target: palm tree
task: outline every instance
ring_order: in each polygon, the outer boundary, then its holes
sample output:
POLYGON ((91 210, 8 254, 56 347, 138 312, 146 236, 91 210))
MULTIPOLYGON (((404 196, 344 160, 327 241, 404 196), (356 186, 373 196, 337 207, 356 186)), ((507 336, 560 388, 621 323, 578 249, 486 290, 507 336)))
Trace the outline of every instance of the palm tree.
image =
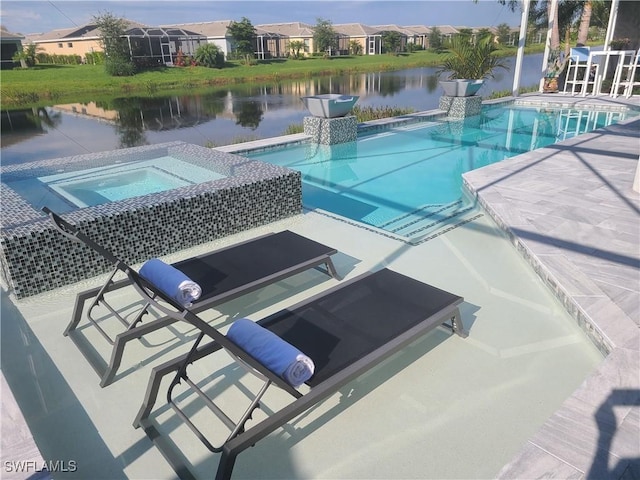
POLYGON ((349 50, 351 55, 362 55, 363 49, 362 45, 356 40, 351 40, 349 43, 349 50))
POLYGON ((442 62, 442 66, 437 72, 438 74, 448 72, 450 80, 457 79, 480 79, 493 78, 495 70, 499 68, 508 69, 505 59, 492 54, 497 49, 491 37, 484 37, 479 39, 476 45, 471 44, 468 38, 456 35, 452 40, 449 50, 449 54, 442 62))
POLYGON ((37 61, 36 62, 37 53, 43 49, 39 45, 32 43, 23 46, 23 49, 16 52, 12 59, 20 62, 22 67, 26 68, 35 66, 37 61))
POLYGON ((577 39, 577 43, 586 44, 588 39, 588 35, 592 13, 593 8, 593 4, 592 0, 588 0, 584 2, 581 18, 579 26, 577 39))
MULTIPOLYGON (((520 0, 498 0, 498 2, 502 5, 507 5, 512 12, 514 12, 519 8, 521 3, 520 0)), ((473 3, 478 3, 478 0, 472 0, 475 2, 473 3)))
POLYGON ((301 51, 306 52, 307 49, 305 44, 304 41, 300 40, 294 40, 289 43, 289 48, 292 52, 294 58, 296 58, 296 59, 301 57, 300 53, 301 51))
POLYGON ((559 50, 561 45, 560 44, 559 14, 558 3, 547 1, 546 9, 547 13, 547 20, 553 16, 554 20, 552 27, 550 42, 550 46, 551 50, 559 50), (555 7, 555 11, 551 12, 553 7, 555 7))

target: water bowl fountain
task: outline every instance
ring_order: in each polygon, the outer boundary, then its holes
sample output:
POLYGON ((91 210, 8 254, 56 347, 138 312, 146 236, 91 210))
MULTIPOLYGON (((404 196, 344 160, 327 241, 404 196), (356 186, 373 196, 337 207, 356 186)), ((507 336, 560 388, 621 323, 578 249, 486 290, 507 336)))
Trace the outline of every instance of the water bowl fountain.
POLYGON ((320 94, 322 95, 305 96, 301 98, 305 106, 313 116, 323 118, 332 118, 343 117, 349 113, 359 98, 359 96, 354 96, 338 94, 320 94))

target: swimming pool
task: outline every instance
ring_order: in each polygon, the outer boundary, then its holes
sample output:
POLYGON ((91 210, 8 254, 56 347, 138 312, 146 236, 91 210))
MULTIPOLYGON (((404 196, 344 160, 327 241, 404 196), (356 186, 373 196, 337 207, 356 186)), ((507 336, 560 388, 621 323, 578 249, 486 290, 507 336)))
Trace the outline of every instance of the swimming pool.
POLYGON ((618 122, 639 112, 537 108, 509 105, 484 107, 480 115, 457 121, 432 120, 395 127, 386 131, 359 135, 358 141, 335 145, 302 144, 246 154, 248 157, 299 170, 303 177, 303 202, 306 208, 323 210, 385 231, 416 242, 454 222, 465 222, 477 212, 472 202, 465 194, 462 187, 463 173, 618 122))

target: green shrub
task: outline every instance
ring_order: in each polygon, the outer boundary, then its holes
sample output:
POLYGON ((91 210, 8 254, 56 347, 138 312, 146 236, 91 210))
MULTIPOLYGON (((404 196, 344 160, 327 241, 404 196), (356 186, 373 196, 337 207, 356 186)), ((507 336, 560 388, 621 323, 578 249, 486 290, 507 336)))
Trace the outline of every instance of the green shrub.
POLYGON ((398 116, 414 113, 416 111, 410 108, 388 107, 361 107, 357 105, 353 107, 352 113, 355 115, 358 122, 362 122, 398 116))
POLYGON ((204 44, 198 48, 195 54, 195 60, 198 65, 210 68, 223 68, 225 63, 224 54, 220 51, 219 47, 213 44, 204 44))
POLYGON ((158 90, 158 83, 154 81, 150 80, 146 82, 146 89, 148 94, 151 95, 156 94, 158 90))
POLYGON ((283 134, 284 135, 288 135, 300 133, 303 133, 304 129, 302 124, 292 124, 287 127, 283 134))
POLYGON ((85 54, 85 60, 87 64, 95 65, 99 65, 104 64, 105 58, 104 52, 100 51, 96 51, 98 52, 89 52, 85 54))
POLYGON ((105 59, 105 69, 108 75, 113 76, 131 76, 135 75, 135 67, 133 63, 127 59, 119 58, 112 58, 110 57, 105 59))
POLYGON ((37 63, 42 64, 70 65, 78 65, 82 63, 82 57, 78 55, 63 55, 55 54, 39 53, 35 56, 37 63))
MULTIPOLYGON (((512 90, 500 90, 492 92, 489 96, 482 98, 487 99, 494 99, 506 97, 510 96, 513 94, 512 90)), ((519 93, 521 94, 525 93, 538 92, 539 88, 538 84, 533 86, 525 87, 519 87, 519 93)))

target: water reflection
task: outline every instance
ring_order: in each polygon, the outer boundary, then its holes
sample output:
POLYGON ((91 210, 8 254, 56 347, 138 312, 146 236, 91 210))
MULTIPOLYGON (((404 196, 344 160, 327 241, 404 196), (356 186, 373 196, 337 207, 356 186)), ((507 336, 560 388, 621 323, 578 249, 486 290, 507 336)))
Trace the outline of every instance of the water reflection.
MULTIPOLYGON (((284 81, 268 85, 244 84, 221 88, 213 88, 205 93, 151 97, 115 98, 104 101, 51 106, 36 110, 15 110, 2 112, 2 157, 5 164, 157 143, 179 140, 200 145, 223 145, 240 139, 263 138, 282 135, 290 125, 299 124, 308 113, 300 100, 300 96, 333 93, 359 95, 359 106, 411 108, 417 111, 436 109, 441 94, 435 68, 417 68, 401 71, 363 73, 335 76, 310 77, 294 81, 284 81)), ((523 66, 522 85, 530 85, 537 83, 541 55, 526 56, 523 66)), ((510 89, 513 76, 511 72, 506 72, 488 82, 479 93, 488 96, 492 91, 510 89)))
POLYGON ((39 108, 8 110, 3 112, 1 117, 2 145, 3 148, 20 141, 24 138, 29 138, 30 136, 39 135, 46 133, 45 127, 54 127, 60 124, 62 120, 60 112, 51 112, 45 108, 41 107, 39 108))
POLYGON ((257 129, 263 117, 263 111, 258 101, 249 101, 247 102, 240 102, 236 109, 234 107, 234 113, 236 117, 236 124, 243 127, 247 127, 253 130, 257 129))

